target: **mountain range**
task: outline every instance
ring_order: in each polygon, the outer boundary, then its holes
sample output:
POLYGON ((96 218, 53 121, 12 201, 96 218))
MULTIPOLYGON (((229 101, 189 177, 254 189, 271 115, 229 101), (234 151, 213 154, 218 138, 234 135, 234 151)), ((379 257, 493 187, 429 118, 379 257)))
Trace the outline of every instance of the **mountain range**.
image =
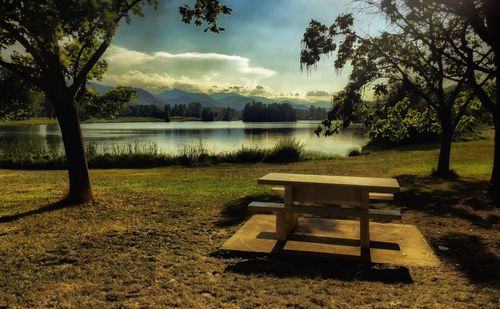
MULTIPOLYGON (((128 103, 131 105, 156 105, 162 108, 167 104, 171 105, 180 104, 188 104, 192 102, 197 102, 201 103, 203 107, 208 107, 213 109, 217 109, 230 107, 238 111, 242 110, 246 104, 253 101, 267 104, 272 103, 288 103, 292 105, 297 109, 309 109, 310 106, 321 107, 328 109, 332 105, 328 100, 310 102, 299 99, 275 99, 259 96, 247 96, 234 92, 200 93, 190 92, 178 89, 167 89, 155 95, 148 91, 137 87, 133 87, 137 92, 137 96, 128 103)), ((105 85, 94 82, 88 82, 87 86, 95 90, 97 93, 102 94, 114 88, 113 86, 105 85)))

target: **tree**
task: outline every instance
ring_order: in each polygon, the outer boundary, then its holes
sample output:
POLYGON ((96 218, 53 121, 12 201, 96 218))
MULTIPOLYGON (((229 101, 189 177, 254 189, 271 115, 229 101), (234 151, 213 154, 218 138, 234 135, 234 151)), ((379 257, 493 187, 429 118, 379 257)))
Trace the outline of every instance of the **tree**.
POLYGON ((426 9, 430 6, 435 9, 461 17, 463 21, 460 42, 453 44, 454 48, 453 53, 445 53, 447 57, 468 68, 467 82, 484 107, 492 114, 495 130, 495 138, 493 167, 487 195, 500 205, 500 100, 500 53, 500 2, 496 0, 435 0, 433 1, 414 1, 410 4, 410 8, 415 11, 426 9))
POLYGON ((201 120, 204 121, 214 121, 214 116, 215 118, 214 112, 209 108, 206 107, 202 109, 201 116, 201 120))
POLYGON ((237 114, 236 110, 233 109, 229 107, 222 109, 222 121, 230 121, 235 118, 237 118, 237 114))
POLYGON ((188 104, 187 107, 188 116, 198 118, 201 116, 202 106, 203 105, 199 102, 192 102, 188 104))
POLYGON ((291 104, 287 103, 277 103, 265 104, 261 102, 254 102, 246 104, 242 112, 242 121, 245 122, 295 122, 297 119, 295 112, 291 104))
POLYGON ((0 120, 7 119, 16 119, 25 118, 30 115, 32 108, 32 104, 31 95, 32 89, 31 85, 18 78, 15 74, 5 69, 0 67, 0 120))
POLYGON ((172 109, 171 114, 171 116, 182 117, 188 116, 187 115, 187 108, 185 104, 175 104, 172 109))
POLYGON ((126 105, 137 93, 134 89, 130 87, 119 86, 101 95, 97 94, 95 90, 89 88, 83 97, 81 103, 85 109, 88 116, 105 119, 110 119, 118 116, 120 112, 126 105))
MULTIPOLYGON (((25 81, 42 90, 54 108, 62 134, 68 166, 69 180, 69 200, 77 203, 90 201, 93 197, 79 121, 77 102, 85 95, 86 81, 102 74, 106 68, 106 63, 100 59, 109 46, 112 38, 122 20, 129 22, 132 15, 142 16, 142 5, 157 5, 157 0, 125 0, 93 1, 71 0, 63 1, 35 0, 22 1, 0 0, 0 50, 19 44, 24 49, 23 53, 17 52, 10 53, 10 61, 0 58, 0 65, 16 74, 25 81)), ((216 19, 219 14, 230 14, 230 9, 215 0, 197 0, 194 7, 186 6, 179 8, 184 23, 193 22, 198 26, 207 23, 206 31, 218 32, 225 29, 217 27, 216 19)))
MULTIPOLYGON (((362 106, 362 92, 366 86, 382 80, 387 84, 402 83, 406 84, 428 104, 439 120, 441 135, 441 146, 435 175, 445 177, 450 176, 450 153, 453 134, 463 116, 467 111, 473 95, 464 101, 456 99, 465 89, 466 69, 445 57, 442 51, 454 48, 448 40, 456 41, 460 39, 457 35, 451 36, 459 25, 456 18, 450 18, 438 11, 430 10, 422 11, 420 15, 413 14, 400 7, 387 7, 388 1, 382 1, 380 5, 375 1, 365 1, 372 6, 379 9, 387 16, 398 31, 393 33, 383 32, 378 37, 360 36, 354 30, 354 21, 351 14, 340 15, 330 27, 313 20, 304 34, 301 64, 308 69, 319 61, 321 55, 331 53, 337 49, 337 39, 344 38, 338 47, 338 52, 335 64, 335 69, 341 69, 349 62, 353 67, 348 84, 340 95, 334 96, 334 106, 328 115, 328 119, 323 122, 324 128, 319 128, 316 133, 323 131, 328 135, 338 132, 339 127, 332 126, 332 120, 339 117, 343 120, 340 125, 347 126, 355 119, 356 113, 362 106), (453 84, 453 91, 447 95, 446 88, 453 84), (448 36, 449 40, 442 39, 443 36, 448 36)), ((375 92, 385 91, 386 85, 382 84, 375 84, 375 92)))
POLYGON ((164 109, 164 118, 165 122, 170 122, 171 120, 171 106, 167 104, 165 104, 164 109))
POLYGON ((500 203, 500 134, 499 130, 500 120, 500 106, 498 89, 500 85, 499 77, 500 73, 500 2, 496 0, 433 0, 429 1, 419 0, 386 0, 381 1, 388 10, 397 13, 399 7, 404 6, 409 13, 417 16, 423 12, 431 10, 452 17, 459 17, 456 28, 452 32, 448 29, 436 29, 440 31, 445 30, 446 35, 441 38, 453 47, 451 49, 439 51, 449 60, 455 62, 459 66, 466 68, 466 83, 483 105, 492 115, 495 131, 494 157, 492 173, 488 190, 488 196, 493 199, 496 203, 500 203), (460 40, 453 40, 458 36, 460 40))

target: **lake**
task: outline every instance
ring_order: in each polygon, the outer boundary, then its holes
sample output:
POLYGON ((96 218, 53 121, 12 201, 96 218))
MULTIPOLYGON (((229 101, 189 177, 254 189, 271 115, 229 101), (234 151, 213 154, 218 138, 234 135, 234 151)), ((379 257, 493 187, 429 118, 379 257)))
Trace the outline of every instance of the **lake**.
MULTIPOLYGON (((318 121, 302 121, 286 123, 244 123, 240 121, 218 121, 210 122, 189 121, 185 122, 173 122, 167 123, 159 122, 115 123, 82 123, 82 133, 86 143, 94 143, 99 146, 135 144, 156 144, 161 151, 175 153, 187 146, 197 145, 201 143, 208 149, 215 152, 222 152, 235 150, 244 146, 258 146, 264 148, 272 147, 280 139, 287 137, 294 138, 304 143, 306 151, 313 151, 333 155, 347 155, 352 149, 359 149, 366 144, 368 140, 360 130, 348 129, 333 137, 318 137, 312 132, 318 126, 318 121)), ((63 149, 62 140, 58 125, 32 125, 28 126, 0 126, 0 144, 31 144, 37 147, 46 147, 50 149, 63 149)))

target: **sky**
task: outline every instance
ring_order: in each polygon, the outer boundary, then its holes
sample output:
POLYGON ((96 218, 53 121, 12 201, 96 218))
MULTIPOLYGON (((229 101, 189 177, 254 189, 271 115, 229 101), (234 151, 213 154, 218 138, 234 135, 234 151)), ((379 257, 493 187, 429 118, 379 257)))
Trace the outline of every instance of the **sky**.
MULTIPOLYGON (((301 38, 310 20, 315 19, 328 24, 332 23, 337 15, 353 10, 352 2, 345 0, 221 0, 232 9, 232 15, 219 17, 219 25, 225 28, 224 32, 213 34, 193 25, 186 25, 181 22, 178 7, 183 4, 193 4, 194 0, 161 0, 156 10, 146 7, 144 17, 134 17, 130 24, 123 23, 119 28, 111 46, 104 56, 109 63, 109 67, 101 82, 113 85, 128 85, 141 87, 155 93, 170 88, 175 88, 192 91, 213 92, 236 92, 247 95, 260 95, 270 97, 297 97, 305 99, 316 99, 327 98, 331 93, 341 90, 347 82, 349 69, 336 73, 333 67, 333 57, 324 57, 316 68, 310 72, 301 72, 299 62, 301 38)), ((358 26, 365 32, 374 33, 383 28, 385 24, 383 20, 360 14, 359 9, 356 15, 358 26)))

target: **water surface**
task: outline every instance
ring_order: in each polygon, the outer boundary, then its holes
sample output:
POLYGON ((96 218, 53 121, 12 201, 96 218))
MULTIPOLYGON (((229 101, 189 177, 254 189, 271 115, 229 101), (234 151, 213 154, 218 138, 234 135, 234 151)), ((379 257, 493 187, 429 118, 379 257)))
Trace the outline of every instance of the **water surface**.
MULTIPOLYGON (((319 152, 332 155, 346 155, 350 150, 359 149, 368 141, 359 130, 346 130, 333 137, 318 137, 312 132, 318 126, 318 121, 304 121, 280 123, 244 123, 240 121, 217 121, 211 122, 189 121, 187 122, 173 122, 167 123, 159 122, 117 123, 92 123, 82 124, 82 134, 86 143, 94 143, 99 146, 155 143, 161 151, 176 153, 187 146, 197 145, 201 143, 210 150, 215 152, 230 151, 246 146, 258 146, 264 148, 272 147, 279 139, 287 137, 294 138, 304 143, 306 150, 319 152)), ((4 144, 22 143, 59 150, 63 149, 62 139, 58 125, 32 125, 28 126, 0 126, 0 142, 4 144)))

